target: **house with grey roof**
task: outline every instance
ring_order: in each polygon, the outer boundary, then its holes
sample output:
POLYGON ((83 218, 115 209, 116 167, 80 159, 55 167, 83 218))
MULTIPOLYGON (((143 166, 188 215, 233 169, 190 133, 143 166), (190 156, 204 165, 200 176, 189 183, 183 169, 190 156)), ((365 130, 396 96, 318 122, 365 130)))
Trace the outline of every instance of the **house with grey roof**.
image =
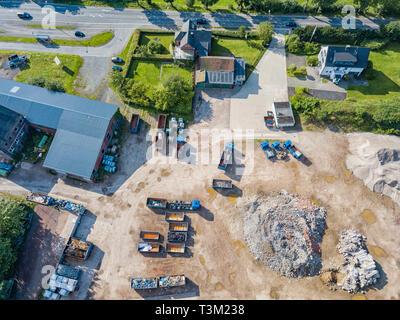
POLYGON ((212 35, 211 31, 203 30, 198 30, 196 21, 188 19, 182 26, 181 30, 175 33, 174 42, 175 46, 174 53, 174 59, 194 60, 198 57, 207 56, 211 53, 211 39, 212 35))
POLYGON ((232 88, 235 86, 239 86, 243 84, 245 80, 245 62, 244 58, 228 57, 206 56, 208 57, 200 57, 195 74, 195 82, 197 87, 204 88, 232 88))
MULTIPOLYGON (((8 130, 2 130, 0 139, 8 139, 10 128, 15 131, 15 122, 19 123, 21 119, 31 130, 35 130, 55 135, 46 157, 43 166, 72 177, 87 180, 92 180, 100 165, 105 151, 110 144, 117 124, 114 116, 118 108, 117 106, 68 94, 51 91, 47 89, 5 79, 0 79, 0 123, 2 120, 1 111, 7 109, 7 119, 12 119, 8 130)), ((8 149, 9 154, 13 154, 16 150, 8 149)))
POLYGON ((334 83, 338 84, 345 75, 353 75, 360 76, 362 72, 366 69, 370 52, 370 48, 362 47, 338 46, 323 46, 318 56, 319 64, 318 66, 320 75, 331 79, 334 83))

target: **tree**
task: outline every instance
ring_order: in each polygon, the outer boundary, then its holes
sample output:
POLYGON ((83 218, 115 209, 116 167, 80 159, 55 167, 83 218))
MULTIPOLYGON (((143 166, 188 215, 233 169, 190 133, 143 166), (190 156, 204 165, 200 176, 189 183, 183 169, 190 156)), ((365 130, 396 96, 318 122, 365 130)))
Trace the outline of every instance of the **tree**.
POLYGON ((54 79, 50 79, 52 80, 48 80, 46 84, 46 88, 48 88, 50 90, 60 92, 66 92, 66 90, 63 84, 60 82, 54 79))
POLYGON ((158 89, 154 91, 153 95, 153 99, 155 102, 155 108, 162 110, 166 110, 178 107, 182 107, 190 103, 193 96, 193 86, 191 81, 186 81, 183 77, 178 74, 168 74, 163 80, 162 85, 158 89))
POLYGON ((236 3, 239 8, 240 11, 242 12, 244 8, 245 7, 249 5, 250 1, 248 0, 235 0, 236 3))
POLYGON ((354 0, 354 3, 360 7, 359 10, 362 13, 364 13, 370 5, 371 4, 371 0, 354 0))
POLYGON ((318 6, 321 11, 323 11, 328 8, 337 1, 335 0, 312 0, 312 2, 318 6))
POLYGON ((164 2, 171 4, 173 7, 173 4, 174 0, 164 0, 164 2))
POLYGON ((0 199, 0 237, 10 239, 14 243, 18 238, 21 234, 21 230, 23 230, 24 222, 26 215, 26 209, 20 204, 18 202, 4 199, 0 199))
POLYGON ((238 33, 241 38, 245 38, 246 32, 246 27, 242 25, 242 26, 239 27, 238 32, 238 33))
POLYGON ((217 0, 200 0, 202 4, 203 4, 206 9, 208 9, 208 7, 213 5, 217 3, 219 1, 217 0))
POLYGON ((154 40, 156 39, 152 40, 147 44, 147 47, 148 51, 152 54, 161 54, 163 51, 163 46, 159 40, 154 40))
POLYGON ((388 37, 393 41, 400 41, 400 21, 393 21, 391 22, 385 26, 385 31, 388 37))
POLYGON ((140 106, 144 107, 148 107, 150 103, 150 99, 147 95, 147 92, 150 86, 143 82, 137 82, 133 83, 131 82, 132 80, 131 79, 127 86, 127 92, 128 96, 133 103, 140 106))
POLYGON ((144 57, 148 56, 148 49, 147 45, 142 45, 138 46, 136 50, 136 54, 138 54, 140 56, 144 57))
POLYGON ((271 42, 274 30, 272 23, 268 22, 262 22, 257 26, 257 30, 259 37, 259 39, 263 41, 263 43, 267 43, 271 42))
POLYGON ((10 239, 0 237, 0 280, 2 280, 8 275, 17 259, 17 255, 15 251, 15 248, 13 247, 10 239))
POLYGON ((44 88, 46 86, 46 82, 45 78, 41 77, 38 77, 34 78, 28 79, 27 83, 32 85, 37 86, 44 88))
POLYGON ((120 71, 114 70, 113 70, 111 74, 111 76, 110 81, 112 86, 116 88, 121 88, 123 84, 124 80, 124 78, 120 71))
POLYGON ((186 2, 185 3, 188 8, 193 8, 195 1, 196 0, 186 0, 186 2))

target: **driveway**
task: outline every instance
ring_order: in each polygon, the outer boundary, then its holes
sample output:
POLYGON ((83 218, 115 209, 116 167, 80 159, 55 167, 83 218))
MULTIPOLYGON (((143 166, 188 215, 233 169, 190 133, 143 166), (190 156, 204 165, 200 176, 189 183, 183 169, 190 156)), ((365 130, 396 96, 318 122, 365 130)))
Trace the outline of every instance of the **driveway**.
POLYGON ((244 85, 231 98, 230 129, 253 129, 256 131, 265 131, 265 126, 263 118, 267 110, 272 110, 272 105, 273 101, 288 101, 285 48, 283 34, 274 34, 270 47, 264 55, 257 66, 244 85))

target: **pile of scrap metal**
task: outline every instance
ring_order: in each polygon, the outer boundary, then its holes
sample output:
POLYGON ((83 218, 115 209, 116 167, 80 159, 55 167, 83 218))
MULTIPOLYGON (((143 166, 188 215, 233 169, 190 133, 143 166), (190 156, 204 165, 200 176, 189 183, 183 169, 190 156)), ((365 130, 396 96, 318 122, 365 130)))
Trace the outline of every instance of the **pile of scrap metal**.
POLYGON ((76 289, 78 283, 78 279, 73 279, 66 277, 58 275, 55 273, 53 273, 50 279, 49 284, 49 289, 45 290, 44 294, 44 298, 52 300, 60 299, 61 296, 67 296, 71 293, 76 289))

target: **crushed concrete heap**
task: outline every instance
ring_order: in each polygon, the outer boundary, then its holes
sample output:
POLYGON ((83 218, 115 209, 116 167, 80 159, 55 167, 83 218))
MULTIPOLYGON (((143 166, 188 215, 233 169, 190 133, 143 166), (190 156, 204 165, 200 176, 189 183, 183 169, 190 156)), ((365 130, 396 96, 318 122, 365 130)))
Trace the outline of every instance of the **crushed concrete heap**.
POLYGON ((280 271, 285 277, 299 277, 314 276, 318 274, 322 266, 321 261, 321 243, 325 228, 326 210, 317 206, 308 200, 291 195, 284 190, 276 195, 268 196, 256 196, 239 199, 238 207, 244 214, 244 236, 251 252, 259 260, 274 270, 280 271))
POLYGON ((337 285, 350 293, 357 293, 376 283, 380 276, 375 263, 372 257, 369 253, 365 245, 366 237, 358 233, 354 230, 344 230, 340 235, 339 242, 337 246, 338 251, 344 256, 345 261, 341 269, 341 273, 344 274, 342 281, 337 285))
POLYGON ((346 163, 347 168, 357 177, 362 180, 369 189, 375 192, 379 192, 392 198, 393 201, 400 205, 400 137, 392 136, 377 135, 370 133, 356 133, 352 134, 348 134, 350 154, 347 156, 346 163))

